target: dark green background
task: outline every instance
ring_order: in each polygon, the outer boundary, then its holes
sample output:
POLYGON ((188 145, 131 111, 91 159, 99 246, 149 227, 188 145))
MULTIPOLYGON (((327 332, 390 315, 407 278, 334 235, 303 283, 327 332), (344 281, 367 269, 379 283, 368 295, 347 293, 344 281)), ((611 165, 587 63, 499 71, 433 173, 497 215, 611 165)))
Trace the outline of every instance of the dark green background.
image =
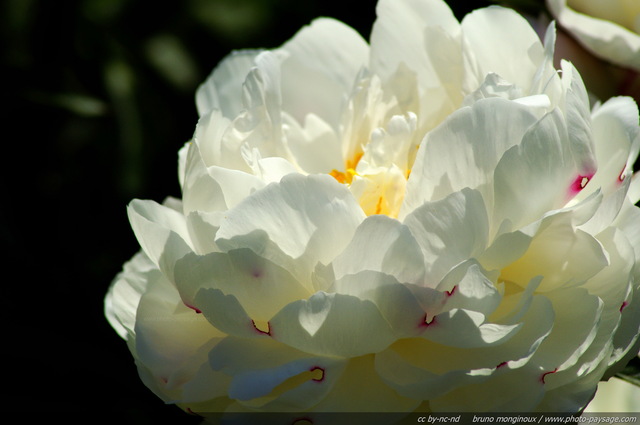
MULTIPOLYGON (((169 1, 119 0, 3 0, 0 13, 3 118, 0 211, 2 285, 2 408, 23 415, 25 423, 46 423, 59 418, 70 424, 100 422, 100 418, 118 416, 121 423, 196 423, 200 421, 160 402, 139 380, 126 344, 112 331, 103 316, 103 297, 113 277, 139 248, 126 218, 125 206, 133 197, 160 201, 166 196, 180 196, 177 178, 177 150, 192 136, 197 118, 194 99, 195 89, 221 58, 235 48, 277 47, 317 16, 333 16, 355 27, 367 40, 374 18, 375 1, 297 0, 191 0, 169 1)), ((453 2, 452 6, 459 18, 470 9, 487 5, 489 1, 453 2)))

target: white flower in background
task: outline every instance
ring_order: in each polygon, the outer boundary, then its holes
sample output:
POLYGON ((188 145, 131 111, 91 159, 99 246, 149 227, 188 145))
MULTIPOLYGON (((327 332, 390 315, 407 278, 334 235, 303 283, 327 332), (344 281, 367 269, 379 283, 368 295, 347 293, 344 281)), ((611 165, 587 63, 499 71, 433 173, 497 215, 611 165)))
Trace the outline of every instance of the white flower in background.
POLYGON ((600 412, 640 412, 640 387, 616 378, 612 378, 607 381, 603 381, 598 384, 598 390, 595 397, 586 408, 585 412, 595 413, 600 412))
POLYGON ((551 13, 561 26, 573 36, 594 55, 621 66, 640 71, 640 3, 636 0, 547 0, 547 4, 551 13))
POLYGON ((478 10, 458 22, 444 2, 436 0, 380 0, 369 46, 353 29, 331 19, 318 19, 278 50, 235 52, 220 64, 196 94, 200 117, 193 140, 180 152, 179 171, 183 200, 169 199, 163 204, 135 199, 128 207, 130 220, 142 248, 115 280, 105 301, 107 319, 129 345, 144 383, 165 401, 194 412, 287 411, 291 412, 354 411, 578 411, 590 401, 599 380, 634 354, 640 321, 640 211, 633 205, 640 197, 640 179, 631 177, 640 142, 637 107, 630 98, 614 98, 590 111, 584 86, 576 70, 566 61, 560 75, 552 68, 554 28, 550 27, 543 46, 527 22, 511 10, 495 7, 478 10))

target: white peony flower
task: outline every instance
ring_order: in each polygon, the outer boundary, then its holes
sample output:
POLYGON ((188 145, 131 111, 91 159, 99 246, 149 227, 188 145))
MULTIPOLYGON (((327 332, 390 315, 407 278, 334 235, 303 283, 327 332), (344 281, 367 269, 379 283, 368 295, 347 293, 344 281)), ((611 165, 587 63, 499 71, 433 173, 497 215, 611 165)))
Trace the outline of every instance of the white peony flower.
POLYGON ((127 210, 141 249, 113 282, 105 301, 106 316, 116 331, 128 342, 143 382, 164 400, 191 412, 305 412, 384 411, 579 411, 591 400, 599 381, 636 352, 640 318, 640 211, 633 205, 640 197, 640 179, 631 175, 640 144, 637 105, 629 98, 614 98, 591 110, 578 72, 566 61, 560 74, 552 66, 555 28, 549 27, 544 45, 522 17, 499 6, 478 10, 458 22, 444 2, 437 0, 380 0, 369 46, 353 29, 332 19, 318 19, 276 50, 235 52, 218 66, 196 94, 200 118, 192 141, 180 151, 179 172, 183 199, 164 202, 133 200, 127 210))
POLYGON ((617 378, 612 378, 607 381, 603 381, 598 384, 598 390, 595 397, 586 408, 585 412, 595 413, 604 412, 640 412, 640 388, 637 386, 617 378))
POLYGON ((640 71, 640 2, 633 0, 547 0, 547 5, 551 13, 560 25, 564 28, 594 55, 618 65, 640 71))

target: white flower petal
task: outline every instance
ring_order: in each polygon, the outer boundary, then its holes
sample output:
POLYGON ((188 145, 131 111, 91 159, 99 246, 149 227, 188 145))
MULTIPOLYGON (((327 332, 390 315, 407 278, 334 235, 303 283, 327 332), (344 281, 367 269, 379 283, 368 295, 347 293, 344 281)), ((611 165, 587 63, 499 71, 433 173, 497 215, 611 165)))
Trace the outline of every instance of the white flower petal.
POLYGON ((342 147, 337 134, 331 126, 315 114, 310 113, 305 116, 304 121, 300 124, 286 114, 283 118, 285 123, 285 133, 287 145, 296 164, 303 170, 308 173, 325 173, 330 170, 339 169, 343 168, 342 147))
POLYGON ((640 144, 640 130, 638 126, 638 108, 636 104, 631 98, 620 97, 610 99, 594 111, 592 117, 592 122, 595 145, 595 153, 598 164, 598 169, 592 181, 593 187, 602 187, 605 194, 611 193, 620 187, 626 178, 626 173, 633 168, 633 163, 638 154, 638 144, 640 144))
POLYGON ((502 278, 521 285, 527 285, 535 276, 542 276, 543 278, 539 291, 544 292, 557 288, 580 285, 593 276, 609 264, 607 256, 598 240, 584 231, 577 229, 562 215, 558 214, 546 221, 543 227, 539 229, 525 254, 502 270, 502 278))
POLYGON ((241 101, 242 85, 251 68, 255 66, 254 58, 259 54, 259 50, 244 50, 235 52, 226 57, 223 61, 218 64, 206 81, 198 88, 196 95, 196 102, 199 115, 202 116, 214 109, 220 110, 224 116, 231 119, 235 117, 243 108, 241 101))
POLYGON ((143 250, 152 261, 159 266, 162 271, 171 277, 174 262, 192 250, 187 242, 189 238, 189 233, 184 215, 170 208, 151 201, 134 200, 129 205, 127 210, 132 227, 143 250))
MULTIPOLYGON (((376 372, 373 355, 369 355, 351 359, 348 363, 339 380, 335 385, 333 390, 317 406, 317 412, 359 412, 369 413, 374 412, 388 412, 380 417, 380 422, 367 420, 367 423, 383 425, 395 417, 392 413, 396 413, 398 419, 404 418, 407 412, 413 411, 421 402, 413 397, 404 397, 385 384, 376 372), (344 404, 344 400, 349 400, 349 405, 344 404)), ((324 417, 321 413, 318 416, 318 423, 324 417)), ((308 415, 313 419, 315 414, 308 415)))
POLYGON ((515 334, 521 328, 522 324, 505 325, 485 323, 485 316, 477 312, 459 309, 452 309, 452 310, 439 314, 431 319, 426 325, 421 337, 444 345, 463 348, 484 347, 503 343, 515 334))
POLYGON ((291 174, 283 178, 280 184, 272 184, 248 197, 229 213, 222 223, 217 235, 218 239, 230 239, 239 235, 245 235, 257 230, 265 231, 271 240, 277 244, 287 255, 296 258, 308 253, 317 261, 327 263, 335 257, 349 241, 356 227, 364 218, 362 211, 346 188, 328 176, 303 176, 291 174))
POLYGON ((525 94, 529 94, 540 63, 544 62, 545 52, 538 36, 524 18, 513 10, 499 7, 489 7, 477 10, 465 16, 461 24, 466 43, 466 54, 471 56, 475 61, 480 77, 479 81, 484 80, 483 76, 494 72, 522 89, 525 94))
POLYGON ((229 251, 225 253, 215 252, 201 256, 190 254, 185 256, 176 263, 175 272, 175 279, 176 285, 186 303, 193 302, 193 298, 201 288, 220 289, 225 295, 233 295, 252 319, 260 322, 267 321, 284 306, 290 302, 310 296, 309 292, 286 270, 266 259, 261 257, 248 248, 229 251))
MULTIPOLYGON (((640 227, 636 224, 640 222, 640 209, 632 205, 631 202, 627 201, 623 205, 618 216, 613 224, 622 230, 626 237, 634 248, 636 264, 640 264, 640 249, 636 248, 636 247, 640 246, 640 227)), ((635 180, 640 183, 640 178, 635 180)))
POLYGON ((479 192, 465 189, 439 201, 425 203, 410 214, 404 221, 422 249, 424 257, 428 281, 433 285, 437 284, 452 267, 465 260, 477 256, 486 248, 489 229, 484 202, 479 192))
POLYGON ((562 207, 574 195, 572 182, 582 178, 590 178, 581 174, 576 165, 574 157, 575 153, 568 150, 568 135, 560 111, 555 109, 532 126, 524 135, 521 143, 506 151, 494 170, 494 205, 492 217, 496 228, 503 220, 507 219, 518 229, 535 221, 546 212, 562 207))
POLYGON ((282 126, 282 120, 281 63, 284 53, 265 51, 256 56, 255 60, 256 66, 250 70, 243 85, 243 99, 244 111, 235 118, 232 123, 232 129, 225 134, 226 140, 233 140, 232 145, 239 146, 247 152, 257 148, 263 156, 273 156, 288 157, 283 145, 282 126))
POLYGON ((210 361, 214 370, 222 372, 232 377, 229 389, 229 396, 240 401, 243 405, 253 408, 259 407, 265 411, 304 411, 323 399, 341 377, 345 366, 345 361, 339 359, 314 356, 285 346, 271 339, 251 340, 229 337, 219 344, 210 352, 210 361), (260 364, 261 368, 256 368, 255 364, 260 364))
MULTIPOLYGON (((569 288, 571 289, 558 290, 545 294, 550 300, 553 306, 555 314, 555 320, 553 330, 549 336, 543 343, 534 356, 533 361, 545 370, 554 370, 561 371, 574 365, 589 346, 596 336, 603 309, 603 303, 597 296, 591 295, 583 288, 569 288), (567 305, 580 305, 580 309, 568 309, 567 305)), ((556 380, 555 385, 560 384, 556 380)))
POLYGON ((460 25, 448 6, 443 1, 429 0, 425 1, 409 0, 383 0, 378 2, 376 12, 378 17, 373 27, 371 35, 371 53, 370 66, 373 71, 385 80, 391 77, 401 63, 405 64, 411 69, 418 73, 419 87, 432 87, 438 84, 438 80, 428 80, 434 76, 433 69, 437 64, 426 54, 427 48, 425 44, 427 38, 423 35, 428 26, 438 26, 448 33, 455 36, 460 32, 460 25))
POLYGON ((215 329, 230 335, 248 338, 268 337, 268 329, 260 329, 250 316, 249 317, 235 296, 231 295, 225 295, 220 289, 205 288, 201 288, 193 297, 192 301, 185 296, 184 304, 189 305, 192 310, 203 315, 215 329))
POLYGON ((136 314, 135 337, 135 355, 138 360, 152 375, 159 390, 168 398, 181 398, 180 388, 197 374, 201 365, 206 363, 208 351, 225 335, 212 328, 205 318, 183 305, 175 289, 166 279, 159 278, 155 281, 142 296, 136 314))
POLYGON ((134 335, 134 329, 136 317, 136 312, 141 296, 152 282, 161 277, 159 271, 155 266, 143 252, 139 252, 131 258, 128 262, 124 264, 123 269, 116 277, 110 286, 104 304, 105 315, 110 324, 123 339, 128 339, 134 335))
POLYGON ((592 17, 575 11, 567 6, 567 0, 546 0, 549 10, 563 27, 594 55, 622 66, 626 66, 636 69, 640 69, 640 35, 631 31, 616 23, 592 17))
POLYGON ((378 309, 371 301, 361 300, 353 296, 318 292, 307 300, 296 301, 283 308, 270 322, 274 338, 294 348, 318 355, 345 357, 354 357, 383 350, 395 339, 391 328, 378 309))
POLYGON ((336 281, 330 289, 336 293, 354 296, 359 299, 373 302, 398 337, 417 336, 422 332, 426 313, 425 304, 439 309, 444 302, 444 296, 436 291, 429 288, 422 288, 411 285, 400 284, 393 276, 371 271, 363 270, 358 273, 344 276, 336 281), (400 304, 403 309, 397 309, 400 304))
POLYGON ((551 305, 545 297, 536 296, 531 303, 523 304, 522 325, 519 331, 504 343, 494 346, 486 346, 481 350, 473 350, 443 345, 428 340, 406 339, 398 341, 388 349, 376 355, 376 364, 377 370, 388 384, 404 395, 429 400, 438 397, 459 386, 482 382, 500 370, 508 370, 520 367, 527 363, 546 336, 551 332, 554 317, 551 305))
POLYGON ((606 249, 610 264, 604 269, 586 282, 584 286, 590 294, 598 296, 603 304, 603 310, 598 325, 597 333, 589 348, 580 358, 580 373, 587 373, 598 368, 599 364, 611 356, 612 346, 612 336, 618 330, 622 320, 622 313, 629 305, 629 296, 631 291, 630 282, 632 281, 631 274, 634 262, 634 253, 632 247, 620 231, 613 228, 609 228, 598 235, 598 239, 606 249))
MULTIPOLYGON (((205 166, 221 165, 234 170, 251 171, 241 155, 241 150, 247 136, 235 129, 232 120, 223 116, 221 112, 217 110, 213 110, 199 118, 192 141, 197 145, 198 153, 205 166)), ((242 118, 246 112, 240 115, 242 118)))
POLYGON ((527 130, 538 118, 530 108, 501 98, 489 98, 478 101, 470 107, 461 108, 448 117, 443 123, 427 135, 419 150, 407 184, 407 192, 399 218, 401 219, 426 201, 434 201, 467 187, 474 189, 479 188, 490 182, 491 173, 506 150, 519 143, 527 130), (503 126, 506 121, 510 126, 503 126))
POLYGON ((282 86, 283 109, 302 124, 308 114, 314 114, 320 117, 334 129, 338 128, 341 110, 346 100, 344 94, 350 91, 360 70, 366 65, 369 51, 367 43, 355 30, 338 21, 322 17, 300 31, 289 41, 280 48, 288 54, 282 65, 282 79, 288 83, 282 86))
POLYGON ((359 226, 349 244, 342 253, 332 263, 336 279, 340 279, 344 275, 356 273, 363 270, 379 271, 394 276, 402 283, 414 283, 421 282, 424 275, 424 261, 420 248, 408 228, 397 221, 381 215, 367 217, 359 226))
POLYGON ((437 289, 447 294, 444 310, 463 309, 470 310, 481 313, 488 317, 497 308, 501 301, 502 296, 496 288, 493 282, 482 268, 472 259, 461 264, 449 272, 440 283, 437 289))
POLYGON ((532 412, 544 396, 544 386, 540 381, 540 373, 536 368, 526 366, 507 373, 499 374, 490 380, 486 380, 476 384, 462 386, 440 398, 430 400, 430 406, 436 411, 473 412, 532 412), (514 382, 519 383, 514 386, 514 382))
POLYGON ((429 359, 429 350, 437 347, 427 346, 427 341, 411 341, 405 346, 399 343, 376 355, 375 361, 376 371, 386 383, 401 395, 426 400, 431 400, 444 394, 457 387, 490 378, 493 370, 489 368, 478 369, 471 372, 467 369, 449 370, 439 373, 435 373, 419 364, 415 364, 411 358, 413 353, 421 355, 423 359, 429 359))
MULTIPOLYGON (((565 122, 569 139, 568 150, 574 153, 576 164, 580 173, 586 175, 592 175, 596 170, 599 165, 595 155, 594 136, 592 132, 590 102, 586 88, 576 68, 571 63, 561 60, 562 74, 561 82, 563 86, 564 98, 560 104, 565 116, 565 122)), ((589 191, 583 191, 584 198, 589 191)), ((594 188, 593 184, 590 189, 594 188)))
POLYGON ((582 411, 587 404, 592 398, 596 389, 599 377, 601 376, 605 364, 600 364, 600 368, 589 374, 582 376, 578 376, 574 373, 569 384, 550 389, 550 384, 554 382, 556 378, 565 373, 571 373, 572 371, 554 373, 550 373, 545 376, 545 389, 547 390, 544 398, 537 407, 536 410, 540 412, 561 412, 572 413, 582 411))

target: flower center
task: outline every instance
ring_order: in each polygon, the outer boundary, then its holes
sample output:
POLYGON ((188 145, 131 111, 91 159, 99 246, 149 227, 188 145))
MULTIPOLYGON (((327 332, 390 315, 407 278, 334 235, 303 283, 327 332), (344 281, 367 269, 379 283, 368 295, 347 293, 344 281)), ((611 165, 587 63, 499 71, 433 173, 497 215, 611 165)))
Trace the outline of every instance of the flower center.
POLYGON ((397 217, 405 194, 406 184, 411 170, 404 170, 394 164, 387 166, 375 166, 364 160, 360 160, 367 154, 359 153, 346 162, 345 172, 333 169, 329 174, 339 182, 348 186, 367 216, 379 214, 397 217))
POLYGON ((333 177, 339 182, 345 184, 351 184, 353 178, 356 174, 356 168, 359 162, 363 155, 363 152, 358 153, 352 158, 346 161, 345 168, 345 173, 335 169, 333 169, 329 174, 333 177))

